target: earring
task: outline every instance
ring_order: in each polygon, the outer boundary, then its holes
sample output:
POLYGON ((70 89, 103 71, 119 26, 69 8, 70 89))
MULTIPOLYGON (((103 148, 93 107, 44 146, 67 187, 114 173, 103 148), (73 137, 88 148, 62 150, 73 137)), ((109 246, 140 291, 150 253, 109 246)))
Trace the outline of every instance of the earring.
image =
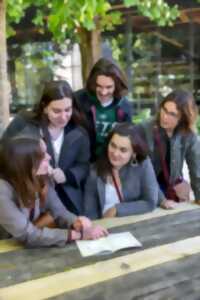
POLYGON ((133 153, 131 161, 132 166, 133 165, 137 165, 138 163, 136 155, 136 153, 133 153))

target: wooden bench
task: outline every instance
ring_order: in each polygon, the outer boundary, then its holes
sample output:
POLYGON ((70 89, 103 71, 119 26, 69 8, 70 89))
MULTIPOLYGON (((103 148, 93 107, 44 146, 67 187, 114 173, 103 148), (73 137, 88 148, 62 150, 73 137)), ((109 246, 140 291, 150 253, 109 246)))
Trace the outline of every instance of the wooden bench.
POLYGON ((13 240, 0 240, 0 299, 5 300, 59 299, 75 299, 84 300, 92 299, 96 300, 105 299, 146 299, 150 300, 165 299, 199 299, 200 292, 199 277, 200 241, 200 206, 193 204, 182 204, 175 210, 165 210, 159 209, 149 214, 120 218, 101 220, 97 222, 109 228, 109 232, 116 232, 131 231, 143 244, 142 249, 131 249, 118 252, 110 255, 82 258, 75 244, 68 245, 64 248, 53 248, 27 249, 13 240))

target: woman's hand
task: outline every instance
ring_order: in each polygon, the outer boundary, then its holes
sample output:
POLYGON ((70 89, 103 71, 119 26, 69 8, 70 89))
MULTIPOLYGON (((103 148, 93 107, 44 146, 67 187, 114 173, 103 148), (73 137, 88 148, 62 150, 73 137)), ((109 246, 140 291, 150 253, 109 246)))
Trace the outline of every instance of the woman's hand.
POLYGON ((52 215, 48 212, 45 213, 38 217, 34 222, 33 220, 33 224, 37 227, 41 229, 45 227, 52 228, 56 228, 56 224, 54 219, 52 215))
POLYGON ((99 225, 95 225, 97 226, 90 227, 84 230, 83 231, 83 235, 82 239, 85 240, 92 240, 100 238, 108 235, 108 233, 107 229, 106 229, 99 225))
POLYGON ((53 170, 54 170, 52 166, 50 164, 48 167, 48 174, 49 176, 53 176, 53 170))
POLYGON ((165 199, 160 203, 160 207, 164 209, 175 209, 176 208, 178 204, 174 201, 169 199, 165 199))
POLYGON ((92 221, 86 217, 82 216, 80 216, 80 218, 79 216, 73 224, 73 228, 78 231, 80 231, 86 229, 90 227, 92 227, 92 221))
POLYGON ((56 168, 52 170, 52 174, 51 174, 53 178, 57 184, 61 184, 65 182, 66 182, 66 177, 63 171, 59 168, 56 168))
POLYGON ((111 218, 116 217, 117 211, 115 206, 114 206, 110 208, 103 214, 104 219, 105 218, 111 218))
POLYGON ((180 183, 175 185, 174 188, 174 189, 176 193, 176 194, 182 203, 183 202, 189 202, 190 200, 190 194, 191 188, 189 183, 185 181, 184 181, 180 183))
POLYGON ((79 232, 86 229, 90 227, 92 227, 92 223, 90 219, 84 216, 79 216, 75 221, 73 224, 73 228, 77 231, 79 231, 79 232))

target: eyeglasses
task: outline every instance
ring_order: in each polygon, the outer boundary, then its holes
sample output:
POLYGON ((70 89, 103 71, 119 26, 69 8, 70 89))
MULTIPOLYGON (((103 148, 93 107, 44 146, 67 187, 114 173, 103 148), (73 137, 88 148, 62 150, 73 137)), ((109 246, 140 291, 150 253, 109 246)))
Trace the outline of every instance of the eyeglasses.
POLYGON ((164 106, 162 107, 161 108, 161 109, 164 113, 170 117, 174 118, 175 119, 179 119, 179 114, 174 112, 168 111, 164 106))

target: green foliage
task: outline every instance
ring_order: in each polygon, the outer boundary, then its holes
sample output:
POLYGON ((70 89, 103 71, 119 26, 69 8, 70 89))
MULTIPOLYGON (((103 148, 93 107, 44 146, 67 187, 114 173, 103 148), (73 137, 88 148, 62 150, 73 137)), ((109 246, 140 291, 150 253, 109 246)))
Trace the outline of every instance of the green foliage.
POLYGON ((108 44, 110 42, 111 46, 110 44, 112 50, 112 54, 114 59, 119 62, 120 60, 121 62, 122 50, 122 45, 124 45, 124 36, 125 35, 119 34, 115 37, 109 38, 108 44))
POLYGON ((151 114, 150 110, 148 107, 147 109, 143 109, 140 113, 135 116, 132 117, 132 121, 134 124, 138 124, 145 120, 149 119, 151 114))
POLYGON ((6 1, 6 5, 7 21, 7 35, 10 36, 14 35, 15 33, 14 29, 12 28, 11 24, 15 23, 19 23, 21 19, 25 14, 26 9, 28 8, 30 4, 29 1, 21 0, 8 0, 10 1, 6 1))
MULTIPOLYGON (((53 36, 56 40, 61 41, 73 35, 77 35, 77 31, 80 27, 90 31, 98 27, 102 30, 112 30, 114 26, 122 22, 121 14, 119 12, 111 10, 111 5, 108 0, 54 0, 50 1, 44 0, 9 0, 7 3, 7 7, 8 25, 12 24, 13 22, 18 23, 24 15, 27 8, 32 5, 38 8, 37 13, 33 21, 38 26, 43 27, 46 22, 48 29, 52 32, 53 36)), ((124 5, 128 7, 135 6, 137 7, 139 13, 147 17, 156 22, 161 26, 173 24, 172 23, 178 15, 178 10, 176 5, 171 7, 163 0, 123 0, 124 5)), ((14 32, 8 29, 9 34, 14 32)))
POLYGON ((172 25, 174 20, 179 16, 178 6, 176 4, 172 7, 171 7, 163 0, 124 0, 124 4, 128 7, 133 6, 137 6, 138 12, 142 15, 147 17, 151 20, 154 21, 160 26, 172 25))
POLYGON ((62 1, 52 1, 51 3, 52 5, 49 12, 48 21, 48 25, 49 29, 58 40, 62 40, 66 38, 66 32, 73 32, 77 33, 76 29, 80 28, 84 28, 89 31, 94 30, 98 26, 102 29, 113 29, 113 26, 120 23, 121 19, 119 13, 109 13, 110 5, 107 1, 103 0, 85 0, 73 1, 75 0, 62 1))
POLYGON ((123 1, 125 6, 129 7, 134 6, 138 6, 140 2, 140 0, 125 0, 123 1))
MULTIPOLYGON (((200 133, 200 115, 198 115, 196 123, 196 128, 199 135, 200 133)), ((199 2, 200 2, 200 1, 199 0, 199 2)))
POLYGON ((38 26, 43 26, 44 24, 44 16, 41 10, 39 9, 38 8, 36 16, 33 20, 33 23, 38 26))
POLYGON ((7 13, 8 21, 11 22, 19 23, 20 20, 24 15, 26 8, 30 5, 26 2, 28 1, 18 0, 10 0, 8 1, 7 2, 7 13))
MULTIPOLYGON (((38 42, 36 43, 28 43, 19 46, 21 51, 20 50, 20 55, 17 56, 15 60, 15 87, 18 92, 13 94, 13 99, 11 108, 12 112, 16 112, 16 109, 20 109, 24 108, 31 107, 37 102, 41 95, 41 91, 43 87, 44 82, 52 79, 56 69, 61 66, 58 60, 58 56, 55 50, 52 46, 52 43, 42 42, 38 42)), ((13 52, 16 48, 15 46, 11 46, 13 52)))

